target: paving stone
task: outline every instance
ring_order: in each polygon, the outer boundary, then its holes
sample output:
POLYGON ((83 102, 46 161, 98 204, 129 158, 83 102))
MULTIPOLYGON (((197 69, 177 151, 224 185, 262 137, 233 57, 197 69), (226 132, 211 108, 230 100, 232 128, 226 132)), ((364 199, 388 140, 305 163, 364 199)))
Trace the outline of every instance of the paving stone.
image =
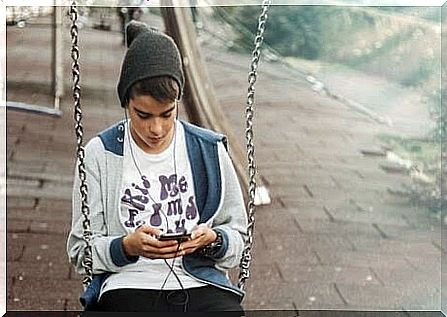
POLYGON ((14 277, 15 279, 14 283, 16 284, 20 283, 25 284, 33 283, 33 281, 36 277, 40 277, 47 276, 50 278, 57 280, 68 280, 70 276, 70 268, 66 265, 62 265, 61 261, 51 262, 36 261, 34 262, 8 261, 7 264, 7 273, 8 277, 14 277))
POLYGON ((425 258, 440 258, 440 250, 433 245, 430 240, 426 241, 405 241, 404 237, 398 240, 378 238, 374 239, 352 239, 354 244, 357 249, 370 250, 376 250, 376 252, 383 254, 391 254, 407 256, 411 256, 425 258))
POLYGON ((405 258, 406 261, 417 270, 421 272, 426 272, 435 276, 440 277, 440 273, 441 261, 444 258, 439 251, 439 253, 431 255, 430 257, 426 256, 414 256, 406 255, 405 258))
POLYGON ((52 161, 52 159, 47 157, 46 153, 44 150, 40 151, 32 151, 34 152, 25 151, 22 149, 16 148, 14 154, 14 155, 11 160, 11 162, 19 162, 20 164, 27 165, 37 165, 33 168, 29 168, 32 170, 41 172, 42 171, 44 166, 48 164, 52 161))
POLYGON ((335 250, 324 249, 320 250, 315 250, 323 265, 351 266, 360 267, 377 267, 391 265, 403 265, 407 264, 405 257, 401 255, 395 255, 389 254, 385 255, 380 253, 373 249, 369 250, 346 251, 340 252, 340 250, 335 250))
POLYGON ((82 289, 82 285, 75 281, 63 281, 52 279, 48 276, 47 278, 35 278, 32 284, 30 283, 15 283, 13 290, 13 299, 8 301, 8 310, 25 310, 30 307, 34 307, 35 310, 44 310, 49 311, 66 309, 66 302, 75 298, 79 298, 82 289))
POLYGON ((282 197, 294 197, 299 200, 301 197, 309 199, 322 200, 330 199, 332 197, 341 197, 347 195, 344 191, 340 189, 333 183, 329 184, 312 185, 309 181, 297 181, 293 184, 288 184, 286 183, 279 186, 274 186, 279 194, 280 192, 282 197))
POLYGON ((283 275, 286 281, 292 281, 298 284, 305 283, 312 283, 316 281, 324 281, 327 283, 338 283, 358 285, 367 285, 371 284, 382 285, 382 280, 376 277, 374 272, 369 267, 355 267, 331 265, 296 265, 294 266, 281 266, 280 268, 282 277, 283 275))
POLYGON ((62 186, 61 184, 57 184, 52 182, 45 182, 43 185, 43 190, 48 191, 46 192, 51 192, 59 199, 71 199, 73 188, 72 184, 65 184, 62 186))
POLYGON ((398 267, 385 267, 387 266, 378 267, 373 269, 375 276, 382 281, 384 285, 396 288, 410 288, 415 286, 413 285, 418 285, 418 287, 431 288, 435 289, 439 287, 440 283, 441 271, 440 273, 441 265, 438 266, 438 272, 423 272, 419 270, 416 270, 408 264, 406 265, 402 265, 398 267))
POLYGON ((299 233, 300 229, 293 214, 289 213, 287 210, 281 209, 272 208, 264 207, 259 207, 256 212, 257 214, 256 225, 256 229, 262 232, 282 232, 299 233))
POLYGON ((52 152, 64 154, 66 156, 74 159, 75 155, 76 145, 75 139, 72 134, 73 133, 71 133, 64 136, 65 135, 58 135, 58 138, 51 140, 51 141, 48 145, 48 150, 50 154, 49 153, 50 157, 52 152), (68 140, 72 140, 71 142, 68 140))
MULTIPOLYGON (((293 299, 283 299, 285 298, 275 299, 269 298, 268 294, 267 296, 263 297, 257 296, 256 298, 252 298, 247 296, 242 303, 244 309, 248 311, 253 310, 254 312, 250 314, 247 313, 247 316, 257 316, 259 311, 264 311, 269 313, 266 316, 274 316, 270 311, 276 312, 277 311, 287 311, 296 309, 292 300, 293 299), (269 299, 269 301, 266 300, 269 299)), ((279 316, 283 316, 280 313, 279 316)))
POLYGON ((423 226, 422 224, 416 227, 411 224, 403 226, 398 225, 386 224, 373 224, 371 225, 381 232, 389 238, 394 239, 400 239, 409 242, 413 241, 417 242, 424 241, 438 241, 440 245, 440 234, 441 230, 440 226, 437 226, 432 224, 423 226))
POLYGON ((284 276, 281 274, 279 269, 275 262, 273 261, 269 264, 261 264, 255 261, 254 260, 253 264, 250 269, 250 273, 253 278, 262 279, 266 278, 268 280, 273 280, 279 282, 284 281, 284 276))
MULTIPOLYGON (((19 136, 14 133, 16 135, 7 135, 6 144, 8 144, 13 145, 17 144, 19 140, 19 136)), ((14 147, 13 146, 9 146, 7 145, 7 149, 11 149, 11 151, 14 147)), ((8 131, 10 130, 8 126, 7 131, 7 133, 9 133, 8 131)))
POLYGON ((264 161, 260 160, 260 168, 266 171, 270 171, 274 175, 275 171, 292 171, 299 168, 307 168, 318 167, 318 163, 311 159, 303 160, 293 161, 289 159, 284 159, 278 158, 278 160, 270 161, 264 161))
POLYGON ((291 310, 295 309, 293 302, 293 294, 290 294, 289 291, 283 291, 289 288, 286 283, 282 282, 282 283, 275 280, 269 281, 270 283, 266 284, 261 282, 259 284, 257 280, 252 280, 247 286, 247 295, 243 301, 244 309, 251 310, 291 310), (269 287, 265 287, 265 285, 269 285, 269 287), (256 292, 255 296, 252 295, 256 292))
POLYGON ((58 220, 53 219, 47 220, 40 219, 38 220, 32 221, 29 228, 30 232, 35 233, 44 233, 59 234, 67 238, 71 228, 70 221, 71 218, 67 217, 66 219, 58 220))
POLYGON ((70 150, 66 149, 65 151, 61 150, 55 150, 51 148, 46 149, 45 152, 45 156, 46 156, 48 160, 62 162, 67 161, 67 163, 71 163, 74 164, 75 160, 75 153, 74 148, 75 146, 73 145, 70 150))
POLYGON ((83 308, 79 301, 79 296, 76 298, 71 298, 67 299, 66 304, 65 302, 65 307, 67 311, 82 311, 83 309, 83 308))
POLYGON ((336 220, 329 209, 325 206, 320 204, 322 202, 311 202, 306 204, 304 203, 296 202, 296 207, 294 208, 290 205, 294 205, 289 202, 287 210, 294 215, 300 226, 304 232, 309 231, 313 231, 317 229, 320 224, 324 224, 331 223, 336 220))
POLYGON ((304 233, 326 234, 336 236, 342 232, 353 242, 354 246, 358 247, 355 242, 359 239, 362 238, 367 241, 380 238, 380 233, 370 224, 361 222, 336 220, 331 221, 328 215, 324 212, 324 208, 318 208, 316 214, 320 215, 322 213, 321 217, 312 218, 303 216, 301 211, 294 216, 298 219, 298 222, 304 233))
POLYGON ((387 309, 388 310, 418 310, 422 309, 427 310, 434 310, 439 309, 440 302, 437 293, 437 291, 430 288, 417 287, 413 288, 401 288, 387 287, 376 285, 368 285, 360 286, 346 285, 339 283, 337 285, 341 293, 349 304, 366 307, 366 308, 370 307, 379 310, 387 309))
POLYGON ((245 310, 244 312, 244 316, 249 317, 296 317, 301 313, 291 308, 288 310, 282 310, 284 309, 278 310, 259 310, 261 309, 255 310, 245 310))
POLYGON ((7 261, 19 261, 23 256, 23 255, 25 248, 25 244, 21 241, 14 241, 14 234, 10 234, 12 235, 8 235, 7 242, 7 261))
POLYGON ((31 220, 21 219, 14 219, 8 215, 7 220, 7 231, 10 232, 27 232, 30 230, 31 220))
POLYGON ((13 210, 19 209, 32 209, 35 207, 36 201, 34 198, 26 197, 16 197, 6 196, 6 201, 8 209, 8 213, 13 210))
MULTIPOLYGON (((399 185, 403 182, 407 183, 409 181, 409 177, 406 175, 387 174, 378 168, 374 168, 367 173, 365 167, 361 167, 354 165, 350 165, 350 167, 345 168, 341 169, 337 169, 333 167, 330 171, 331 175, 341 183, 347 183, 347 185, 351 185, 355 184, 359 185, 370 184, 377 187, 387 189, 385 188, 399 185), (354 173, 357 177, 353 179, 352 176, 354 173), (364 178, 359 177, 359 172, 364 178)), ((369 166, 377 166, 377 160, 370 163, 366 162, 369 166)))
POLYGON ((39 173, 43 172, 46 163, 38 160, 36 162, 36 160, 29 162, 25 162, 21 161, 19 162, 15 160, 8 160, 7 165, 7 169, 8 175, 17 171, 21 172, 22 173, 39 173))
MULTIPOLYGON (((14 117, 17 119, 13 121, 9 121, 6 126, 6 131, 7 135, 6 136, 8 141, 13 138, 15 138, 22 133, 23 127, 24 127, 24 123, 21 119, 20 114, 14 117)), ((7 118, 12 112, 13 114, 13 110, 7 109, 7 118)), ((13 144, 16 142, 9 142, 7 143, 13 144)))
POLYGON ((328 207, 332 212, 333 216, 337 219, 343 221, 351 221, 367 223, 375 223, 381 225, 386 224, 391 225, 404 226, 408 226, 408 223, 405 217, 403 217, 401 213, 391 210, 386 210, 383 208, 368 204, 352 200, 349 204, 338 206, 334 208, 332 204, 328 203, 328 207))
POLYGON ((7 195, 13 197, 22 197, 22 196, 34 198, 58 199, 63 198, 67 199, 71 196, 72 188, 68 186, 59 186, 52 184, 45 184, 40 188, 35 188, 29 187, 23 188, 19 186, 12 186, 8 187, 7 195))
POLYGON ((326 205, 331 208, 334 206, 338 206, 344 202, 349 198, 345 192, 343 195, 335 194, 335 193, 327 196, 322 199, 315 197, 311 197, 306 191, 303 187, 293 192, 283 193, 279 191, 277 192, 273 189, 271 190, 272 196, 281 200, 285 207, 290 207, 295 206, 298 204, 309 204, 313 203, 322 205, 326 205))
POLYGON ((315 253, 307 248, 300 248, 294 245, 288 247, 282 244, 279 244, 273 247, 266 247, 261 249, 260 247, 253 249, 252 255, 254 259, 257 263, 262 264, 271 265, 275 260, 279 266, 292 266, 298 264, 311 265, 315 265, 319 263, 319 259, 315 253))
POLYGON ((61 198, 53 199, 39 198, 38 203, 36 207, 37 210, 41 209, 42 210, 57 210, 57 213, 61 213, 58 211, 63 210, 67 210, 67 207, 70 208, 70 211, 66 212, 67 214, 71 215, 71 196, 69 199, 64 199, 63 197, 59 197, 61 198))
MULTIPOLYGON (((69 225, 71 221, 71 206, 68 202, 65 207, 60 207, 56 206, 50 209, 49 208, 43 209, 45 208, 26 209, 22 208, 18 209, 10 209, 8 205, 8 218, 19 220, 17 219, 36 221, 31 223, 33 226, 41 222, 51 223, 53 222, 59 223, 58 227, 69 225)), ((41 225, 37 225, 38 227, 41 225)))
POLYGON ((21 179, 10 177, 8 177, 7 180, 7 186, 9 187, 16 188, 14 187, 23 188, 31 188, 33 189, 38 188, 41 186, 41 182, 39 180, 33 179, 21 179))
POLYGON ((5 298, 7 302, 12 301, 14 296, 13 295, 13 282, 12 277, 11 277, 7 275, 6 278, 6 294, 5 298))
MULTIPOLYGON (((6 161, 8 161, 12 159, 15 154, 15 149, 10 147, 11 148, 7 148, 6 151, 6 161)), ((2 160, 5 161, 5 159, 2 160)))
POLYGON ((25 262, 33 262, 40 261, 44 263, 54 262, 58 259, 67 259, 66 263, 68 263, 68 257, 65 250, 66 240, 66 236, 59 234, 47 234, 25 233, 17 233, 15 239, 8 240, 8 245, 21 245, 25 246, 23 254, 20 258, 20 261, 25 262))
POLYGON ((415 228, 415 230, 422 228, 428 231, 432 231, 432 228, 439 228, 441 224, 441 220, 440 217, 431 211, 426 207, 409 203, 407 199, 404 203, 406 203, 407 209, 406 207, 406 212, 403 216, 407 222, 411 227, 415 228))
POLYGON ((20 141, 16 146, 20 148, 32 147, 36 145, 40 146, 35 150, 40 151, 43 149, 47 149, 52 143, 54 136, 54 125, 52 122, 45 127, 39 126, 35 127, 32 124, 26 123, 20 132, 17 136, 19 137, 20 141))
MULTIPOLYGON (((339 297, 333 285, 329 284, 324 284, 316 286, 314 283, 297 283, 291 282, 281 283, 273 282, 268 284, 270 287, 263 292, 257 291, 258 296, 254 299, 247 297, 247 309, 276 309, 283 310, 295 308, 299 310, 304 309, 323 309, 348 308, 339 297), (291 307, 291 301, 293 306, 291 307)), ((257 286, 262 288, 261 284, 257 284, 253 281, 252 286, 253 290, 258 290, 257 286)))

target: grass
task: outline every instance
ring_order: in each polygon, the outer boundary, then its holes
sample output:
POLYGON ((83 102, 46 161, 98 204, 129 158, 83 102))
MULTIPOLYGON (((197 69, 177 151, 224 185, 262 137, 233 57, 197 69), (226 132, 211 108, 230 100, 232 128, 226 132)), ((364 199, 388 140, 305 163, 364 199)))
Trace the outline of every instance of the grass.
POLYGON ((425 184, 414 181, 408 186, 404 186, 404 193, 412 204, 417 204, 420 206, 425 206, 429 210, 439 215, 442 209, 442 206, 446 204, 447 200, 447 196, 442 191, 442 186, 440 181, 441 171, 440 165, 441 155, 441 144, 433 140, 409 139, 405 139, 394 136, 386 135, 380 135, 379 139, 388 146, 399 156, 404 159, 409 159, 416 165, 423 168, 424 173, 430 177, 436 179, 435 183, 425 184))
POLYGON ((381 134, 377 138, 400 157, 404 159, 410 160, 416 164, 430 169, 436 166, 440 160, 441 156, 441 143, 431 139, 407 139, 391 135, 381 134))
POLYGON ((421 62, 418 67, 417 67, 409 74, 404 78, 401 79, 400 82, 403 86, 412 86, 414 87, 422 85, 429 80, 430 77, 437 73, 437 67, 440 65, 434 60, 427 60, 421 62))
POLYGON ((408 30, 405 32, 398 33, 391 37, 383 41, 382 47, 372 49, 371 54, 364 54, 357 57, 350 56, 349 59, 344 60, 343 63, 351 67, 355 68, 368 63, 375 59, 384 55, 389 55, 407 40, 410 38, 410 31, 408 30))

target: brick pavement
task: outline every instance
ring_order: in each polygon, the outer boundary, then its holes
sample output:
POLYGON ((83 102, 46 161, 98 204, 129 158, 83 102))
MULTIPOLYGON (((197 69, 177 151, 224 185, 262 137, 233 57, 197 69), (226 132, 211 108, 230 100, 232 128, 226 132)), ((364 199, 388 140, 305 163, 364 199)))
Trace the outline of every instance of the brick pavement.
MULTIPOLYGON (((383 133, 396 133, 392 129, 378 124, 366 117, 327 97, 315 94, 300 76, 291 77, 282 66, 263 63, 260 67, 260 76, 256 90, 257 94, 256 135, 258 168, 273 196, 273 205, 260 207, 257 213, 257 230, 253 269, 253 276, 246 301, 246 307, 253 308, 295 307, 299 309, 440 309, 440 221, 427 210, 388 193, 387 188, 397 188, 408 181, 408 176, 387 174, 379 168, 382 158, 362 156, 361 150, 381 148, 376 135, 383 133), (268 67, 266 74, 261 71, 268 67)), ((245 86, 245 74, 236 61, 233 67, 209 61, 216 59, 213 46, 206 51, 209 69, 222 105, 235 128, 243 132, 243 102, 235 102, 237 94, 243 101, 244 93, 233 92, 229 87, 245 86), (225 70, 229 76, 220 76, 225 70)), ((245 60, 232 57, 231 61, 245 60)))
MULTIPOLYGON (((257 86, 256 142, 259 171, 269 187, 273 200, 271 205, 258 208, 252 278, 247 284, 246 309, 440 309, 440 228, 437 219, 431 218, 428 211, 389 194, 386 189, 408 181, 406 177, 386 174, 378 165, 382 159, 361 156, 360 149, 378 147, 376 134, 392 131, 330 99, 312 92, 304 81, 279 65, 263 63, 257 86)), ((70 213, 70 196, 74 156, 74 137, 72 129, 71 101, 68 93, 62 100, 63 118, 56 118, 8 110, 7 133, 7 249, 8 309, 62 310, 80 308, 77 299, 81 286, 79 277, 72 271, 65 254, 65 240, 69 229, 70 213)), ((123 116, 116 99, 115 85, 122 53, 119 34, 86 29, 81 32, 82 40, 81 63, 86 138, 91 137, 97 131, 123 116)), ((40 25, 37 29, 8 27, 8 100, 47 104, 51 102, 47 92, 49 78, 45 76, 49 61, 49 53, 33 54, 37 47, 49 45, 40 25)), ((249 57, 220 51, 215 47, 205 46, 204 54, 221 105, 243 143, 245 91, 246 81, 249 57)), ((68 35, 64 35, 68 52, 68 35)))

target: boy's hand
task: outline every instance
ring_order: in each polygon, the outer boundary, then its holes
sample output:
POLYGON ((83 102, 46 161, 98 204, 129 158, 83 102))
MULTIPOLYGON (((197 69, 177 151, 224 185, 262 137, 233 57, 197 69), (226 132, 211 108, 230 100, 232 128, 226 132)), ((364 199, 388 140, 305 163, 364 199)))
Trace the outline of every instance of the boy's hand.
POLYGON ((185 242, 182 242, 180 246, 181 254, 182 255, 190 254, 203 247, 215 241, 217 237, 216 232, 205 224, 201 224, 195 228, 192 232, 191 239, 185 242))
POLYGON ((160 241, 156 238, 163 232, 160 230, 147 225, 143 225, 135 230, 135 232, 131 233, 124 237, 123 241, 123 245, 126 255, 131 256, 141 256, 152 259, 167 259, 176 257, 182 255, 177 241, 176 240, 160 241))

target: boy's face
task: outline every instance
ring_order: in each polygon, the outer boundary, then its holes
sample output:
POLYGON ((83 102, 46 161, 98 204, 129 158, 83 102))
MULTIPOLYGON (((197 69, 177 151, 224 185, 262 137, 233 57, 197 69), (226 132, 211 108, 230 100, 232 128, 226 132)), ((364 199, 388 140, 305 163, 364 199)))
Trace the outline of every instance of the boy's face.
POLYGON ((130 128, 132 137, 141 149, 142 148, 145 152, 152 154, 156 154, 160 153, 169 147, 174 135, 174 131, 177 107, 175 102, 168 101, 166 102, 161 102, 148 95, 141 95, 130 99, 128 106, 131 121, 130 128))

